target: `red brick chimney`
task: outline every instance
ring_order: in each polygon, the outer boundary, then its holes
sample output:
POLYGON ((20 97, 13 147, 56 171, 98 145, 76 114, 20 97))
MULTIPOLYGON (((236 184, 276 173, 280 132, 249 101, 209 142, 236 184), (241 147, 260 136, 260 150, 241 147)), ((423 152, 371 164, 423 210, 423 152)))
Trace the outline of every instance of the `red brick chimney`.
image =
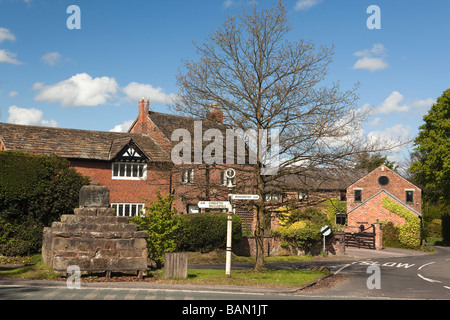
POLYGON ((212 104, 209 106, 209 110, 206 116, 206 119, 210 121, 214 121, 219 123, 223 123, 223 112, 219 104, 212 104))
POLYGON ((138 121, 144 121, 148 115, 149 111, 149 100, 147 99, 142 98, 139 102, 139 110, 138 121))

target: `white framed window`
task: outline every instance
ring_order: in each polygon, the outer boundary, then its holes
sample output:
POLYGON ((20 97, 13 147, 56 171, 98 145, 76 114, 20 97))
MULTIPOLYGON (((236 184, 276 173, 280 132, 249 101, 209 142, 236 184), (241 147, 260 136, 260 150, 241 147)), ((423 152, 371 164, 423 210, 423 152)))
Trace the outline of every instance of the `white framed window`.
POLYGON ((119 216, 126 216, 131 217, 135 216, 142 215, 145 213, 145 204, 143 203, 112 203, 110 206, 116 210, 116 215, 119 216))
POLYGON ((188 168, 181 171, 181 183, 186 184, 192 184, 194 181, 194 169, 192 168, 188 168))
POLYGON ((410 190, 406 189, 405 192, 406 203, 414 203, 414 190, 410 190))
POLYGON ((279 201, 281 197, 280 198, 280 194, 276 193, 266 193, 264 197, 264 200, 267 202, 277 202, 279 201))
POLYGON ((144 163, 139 163, 117 162, 113 162, 112 165, 112 179, 133 180, 147 180, 147 165, 144 163))

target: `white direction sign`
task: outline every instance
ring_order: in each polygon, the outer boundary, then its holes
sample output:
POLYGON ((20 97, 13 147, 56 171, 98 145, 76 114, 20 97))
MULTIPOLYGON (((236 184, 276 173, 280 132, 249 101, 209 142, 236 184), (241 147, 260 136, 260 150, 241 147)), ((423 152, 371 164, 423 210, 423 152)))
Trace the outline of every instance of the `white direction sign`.
POLYGON ((198 203, 198 207, 201 208, 231 208, 231 206, 230 202, 226 201, 199 201, 198 203))
POLYGON ((247 194, 232 194, 231 197, 234 200, 259 200, 259 195, 247 194))

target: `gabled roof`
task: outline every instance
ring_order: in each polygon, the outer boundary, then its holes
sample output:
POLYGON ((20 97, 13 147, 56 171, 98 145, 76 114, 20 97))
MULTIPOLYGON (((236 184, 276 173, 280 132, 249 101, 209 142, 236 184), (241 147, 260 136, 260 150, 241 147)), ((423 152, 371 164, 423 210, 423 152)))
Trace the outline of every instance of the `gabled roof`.
POLYGON ((124 146, 128 144, 132 141, 138 146, 150 161, 156 161, 171 162, 170 157, 151 137, 139 134, 111 132, 58 128, 0 123, 0 139, 3 143, 6 150, 39 154, 55 154, 62 157, 70 159, 86 159, 110 161, 114 159, 124 146))
POLYGON ((405 207, 409 210, 414 213, 418 216, 421 217, 421 213, 412 208, 402 201, 396 197, 386 190, 384 189, 382 189, 376 193, 360 204, 348 212, 346 213, 349 214, 366 203, 370 201, 378 195, 383 192, 384 193, 388 196, 390 197, 401 205, 405 207))

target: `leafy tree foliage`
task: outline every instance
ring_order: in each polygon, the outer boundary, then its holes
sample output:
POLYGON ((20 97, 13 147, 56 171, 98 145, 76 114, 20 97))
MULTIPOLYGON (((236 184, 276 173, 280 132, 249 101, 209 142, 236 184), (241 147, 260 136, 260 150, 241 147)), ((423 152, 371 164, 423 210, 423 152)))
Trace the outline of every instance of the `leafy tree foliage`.
POLYGON ((412 164, 410 170, 414 175, 415 179, 424 187, 426 192, 425 196, 435 202, 442 201, 450 205, 450 89, 448 89, 437 99, 437 103, 433 105, 428 113, 423 119, 425 123, 420 128, 419 134, 415 141, 415 150, 420 153, 420 159, 412 164))

